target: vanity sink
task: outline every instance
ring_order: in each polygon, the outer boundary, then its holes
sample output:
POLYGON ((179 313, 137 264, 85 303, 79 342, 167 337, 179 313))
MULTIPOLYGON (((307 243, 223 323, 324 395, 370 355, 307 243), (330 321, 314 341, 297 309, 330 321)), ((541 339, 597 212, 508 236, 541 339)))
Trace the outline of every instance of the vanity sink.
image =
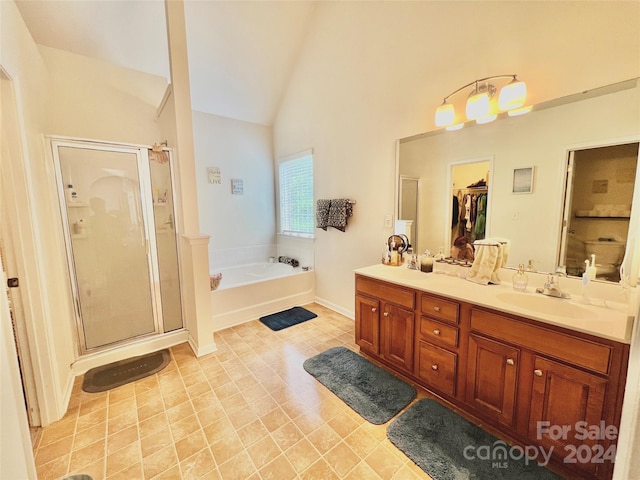
POLYGON ((575 304, 565 299, 556 298, 547 296, 512 292, 507 293, 500 293, 496 295, 496 299, 507 304, 533 312, 537 312, 546 315, 552 315, 585 320, 598 318, 598 315, 591 310, 575 304))

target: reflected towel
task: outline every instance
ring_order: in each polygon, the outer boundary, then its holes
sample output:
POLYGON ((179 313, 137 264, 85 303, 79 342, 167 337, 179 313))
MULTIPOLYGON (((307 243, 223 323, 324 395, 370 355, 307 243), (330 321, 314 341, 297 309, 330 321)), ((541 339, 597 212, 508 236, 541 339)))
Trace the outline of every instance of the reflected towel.
POLYGON ((467 275, 466 279, 475 283, 486 285, 490 283, 495 284, 500 284, 498 272, 503 263, 503 246, 496 239, 483 239, 475 242, 476 247, 475 258, 471 268, 467 275))
POLYGON ((317 228, 322 228, 320 229, 326 230, 328 226, 330 205, 331 201, 327 199, 318 199, 316 206, 316 220, 317 228))
POLYGON ((502 246, 501 251, 502 249, 502 261, 500 267, 502 268, 506 267, 508 258, 510 252, 510 248, 511 242, 510 240, 506 238, 496 237, 492 237, 492 240, 499 242, 502 246))

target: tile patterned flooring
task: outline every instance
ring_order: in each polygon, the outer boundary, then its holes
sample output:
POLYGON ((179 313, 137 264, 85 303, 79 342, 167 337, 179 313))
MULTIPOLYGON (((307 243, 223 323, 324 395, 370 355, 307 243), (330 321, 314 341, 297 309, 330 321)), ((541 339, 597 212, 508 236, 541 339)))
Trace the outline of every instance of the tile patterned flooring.
POLYGON ((39 480, 60 479, 73 474, 88 474, 95 480, 114 479, 288 480, 292 479, 407 480, 430 478, 386 439, 386 424, 378 426, 368 423, 302 369, 302 361, 338 344, 359 351, 354 342, 354 321, 315 303, 304 306, 318 314, 317 318, 274 333, 257 320, 215 333, 217 352, 196 359, 187 343, 171 348, 172 361, 165 369, 155 375, 104 393, 86 393, 81 390, 82 378, 76 380, 68 412, 63 419, 42 429, 33 442, 39 480))

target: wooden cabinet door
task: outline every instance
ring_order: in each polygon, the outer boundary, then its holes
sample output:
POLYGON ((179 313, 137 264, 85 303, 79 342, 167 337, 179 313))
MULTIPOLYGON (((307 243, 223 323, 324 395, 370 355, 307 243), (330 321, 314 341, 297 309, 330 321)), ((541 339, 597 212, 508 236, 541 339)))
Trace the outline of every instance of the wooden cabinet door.
POLYGON ((382 305, 383 309, 381 319, 381 329, 383 337, 382 346, 382 355, 388 361, 408 371, 412 371, 413 363, 414 321, 414 315, 413 311, 407 310, 391 304, 383 303, 382 305))
POLYGON ((468 365, 466 381, 466 402, 471 406, 484 413, 489 415, 505 425, 512 426, 514 422, 516 388, 517 380, 517 371, 520 355, 519 349, 497 341, 471 334, 469 338, 468 357, 468 365))
POLYGON ((568 459, 572 463, 576 463, 579 468, 589 471, 594 471, 600 459, 611 461, 612 450, 607 453, 609 442, 602 442, 606 437, 606 425, 603 420, 605 396, 608 380, 595 375, 542 357, 535 356, 532 394, 528 436, 537 443, 549 449, 553 447, 554 452, 561 458, 568 459), (596 432, 598 428, 603 435, 587 435, 588 431, 596 432), (603 446, 595 447, 599 440, 603 446), (576 456, 576 448, 581 449, 576 456))
POLYGON ((355 310, 355 340, 362 350, 370 354, 379 355, 380 351, 379 336, 380 338, 380 319, 379 321, 380 302, 371 298, 358 295, 356 295, 355 310))

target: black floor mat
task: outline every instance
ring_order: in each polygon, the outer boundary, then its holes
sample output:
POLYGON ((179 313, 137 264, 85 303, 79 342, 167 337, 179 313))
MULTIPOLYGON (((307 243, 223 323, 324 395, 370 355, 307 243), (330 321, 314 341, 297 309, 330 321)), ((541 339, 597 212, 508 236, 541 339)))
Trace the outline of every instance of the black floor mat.
POLYGON ((297 306, 287 310, 266 316, 258 319, 272 330, 277 331, 306 321, 316 317, 316 314, 302 307, 297 306))
POLYGON ((154 374, 160 371, 167 366, 171 359, 169 350, 165 349, 153 353, 135 357, 91 369, 85 373, 84 379, 82 387, 83 391, 91 393, 103 392, 154 374))

